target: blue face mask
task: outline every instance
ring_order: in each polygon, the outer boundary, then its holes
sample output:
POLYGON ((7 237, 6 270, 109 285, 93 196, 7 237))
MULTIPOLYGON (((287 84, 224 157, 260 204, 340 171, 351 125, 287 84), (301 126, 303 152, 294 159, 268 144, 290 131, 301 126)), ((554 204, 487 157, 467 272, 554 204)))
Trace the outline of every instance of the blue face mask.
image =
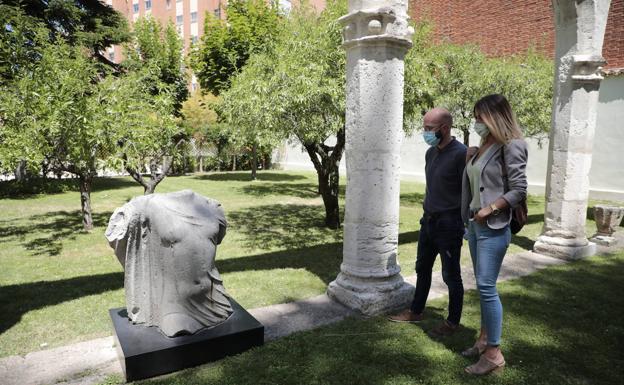
POLYGON ((475 132, 481 137, 483 138, 489 134, 489 130, 487 126, 483 123, 479 122, 475 122, 473 127, 475 132))
POLYGON ((431 131, 423 131, 423 136, 424 140, 428 145, 432 146, 436 146, 440 143, 442 136, 442 135, 439 131, 435 132, 431 131))

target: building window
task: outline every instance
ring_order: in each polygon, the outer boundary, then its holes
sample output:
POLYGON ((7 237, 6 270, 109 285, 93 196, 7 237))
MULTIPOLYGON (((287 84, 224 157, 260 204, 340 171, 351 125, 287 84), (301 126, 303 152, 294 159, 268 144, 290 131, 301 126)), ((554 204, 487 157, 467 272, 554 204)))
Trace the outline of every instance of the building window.
POLYGON ((198 17, 196 16, 198 16, 197 12, 191 12, 191 21, 192 23, 197 22, 198 17))
POLYGON ((214 16, 220 19, 221 11, 220 13, 220 8, 218 8, 214 10, 214 16))
POLYGON ((183 23, 183 15, 179 15, 177 16, 176 17, 176 24, 178 25, 182 25, 183 23))
POLYGON ((198 36, 192 36, 191 38, 191 42, 192 44, 196 44, 198 41, 198 36))
POLYGON ((139 5, 140 4, 136 3, 134 4, 133 5, 133 12, 135 13, 139 13, 139 5))
POLYGON ((170 9, 171 7, 171 0, 166 0, 166 9, 170 9))
POLYGON ((145 8, 146 10, 150 10, 151 8, 151 0, 145 0, 145 8))

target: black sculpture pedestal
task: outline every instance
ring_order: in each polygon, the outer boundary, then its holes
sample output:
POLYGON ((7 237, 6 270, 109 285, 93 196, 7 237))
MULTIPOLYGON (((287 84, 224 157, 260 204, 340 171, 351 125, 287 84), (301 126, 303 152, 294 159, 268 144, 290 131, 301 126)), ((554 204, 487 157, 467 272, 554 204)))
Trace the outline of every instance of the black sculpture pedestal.
POLYGON ((223 323, 211 328, 203 330, 193 335, 170 338, 161 333, 158 328, 135 325, 128 319, 126 309, 122 308, 110 309, 109 312, 113 323, 116 348, 126 379, 129 382, 171 372, 217 360, 230 355, 238 354, 256 346, 261 346, 264 341, 264 326, 236 302, 230 298, 234 313, 223 323))

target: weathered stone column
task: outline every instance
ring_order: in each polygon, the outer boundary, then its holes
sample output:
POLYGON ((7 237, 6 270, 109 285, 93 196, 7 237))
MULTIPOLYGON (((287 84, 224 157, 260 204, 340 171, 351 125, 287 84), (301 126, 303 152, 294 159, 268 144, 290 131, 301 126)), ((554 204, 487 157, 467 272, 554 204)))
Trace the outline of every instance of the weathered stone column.
POLYGON ((328 294, 338 301, 365 314, 376 314, 394 310, 406 304, 414 288, 403 281, 397 261, 399 210, 400 145, 402 140, 404 57, 411 44, 411 37, 414 31, 407 23, 407 0, 349 0, 349 14, 341 18, 340 22, 344 25, 344 47, 347 52, 346 160, 347 182, 344 229, 343 261, 339 275, 328 287, 328 294))
POLYGON ((553 0, 556 29, 556 72, 554 82, 554 99, 549 148, 548 175, 546 186, 546 204, 544 228, 534 247, 536 252, 566 259, 578 259, 595 253, 595 244, 588 241, 585 230, 587 203, 589 191, 589 173, 591 166, 593 142, 600 83, 602 79, 600 72, 602 66, 605 62, 602 56, 602 47, 610 0, 553 0))

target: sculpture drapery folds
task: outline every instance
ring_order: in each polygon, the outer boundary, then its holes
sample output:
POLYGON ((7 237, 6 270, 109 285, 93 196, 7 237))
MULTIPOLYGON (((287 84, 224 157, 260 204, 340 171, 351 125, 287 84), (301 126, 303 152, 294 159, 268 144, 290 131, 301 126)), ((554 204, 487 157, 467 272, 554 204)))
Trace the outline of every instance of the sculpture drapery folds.
POLYGON ((169 337, 194 333, 203 328, 217 325, 225 321, 233 312, 229 299, 215 265, 216 248, 225 235, 227 225, 223 209, 217 201, 199 195, 189 190, 136 197, 115 211, 111 217, 105 235, 124 269, 127 315, 133 323, 159 327, 162 332, 169 337))

